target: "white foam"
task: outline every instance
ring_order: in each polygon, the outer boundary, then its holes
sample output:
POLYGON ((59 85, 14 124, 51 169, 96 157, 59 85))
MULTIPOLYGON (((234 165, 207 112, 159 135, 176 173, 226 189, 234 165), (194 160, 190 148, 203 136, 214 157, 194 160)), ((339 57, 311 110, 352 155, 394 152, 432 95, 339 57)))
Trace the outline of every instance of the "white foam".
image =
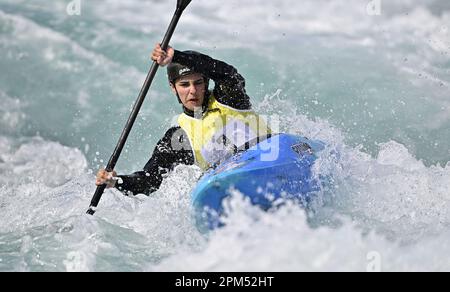
POLYGON ((54 211, 57 205, 67 203, 64 193, 59 193, 58 189, 69 183, 75 183, 75 180, 84 175, 87 165, 86 159, 78 149, 72 149, 53 142, 48 142, 39 137, 33 138, 22 144, 2 136, 0 146, 6 151, 2 153, 0 165, 1 176, 0 181, 3 186, 0 197, 2 204, 2 220, 1 229, 8 229, 20 226, 25 226, 38 216, 40 219, 33 224, 45 224, 40 220, 50 220, 48 213, 54 211), (61 196, 62 200, 54 199, 61 196))
POLYGON ((316 172, 321 175, 331 175, 333 183, 325 196, 331 196, 333 202, 331 204, 337 213, 350 217, 360 225, 369 230, 374 229, 379 231, 389 238, 402 241, 410 244, 444 232, 450 221, 450 192, 448 186, 450 179, 450 168, 437 165, 428 167, 413 157, 404 146, 396 142, 382 144, 377 160, 355 149, 341 147, 339 159, 332 155, 322 157, 317 166, 316 172))
POLYGON ((450 267, 446 259, 435 255, 446 254, 449 250, 448 245, 443 244, 449 237, 450 233, 444 233, 436 238, 428 238, 418 245, 403 246, 396 242, 389 241, 381 235, 373 233, 363 235, 361 230, 348 220, 344 220, 344 224, 338 228, 323 227, 313 228, 307 224, 307 218, 304 211, 295 206, 287 206, 274 213, 267 213, 253 208, 240 198, 235 198, 233 204, 234 211, 226 227, 210 235, 208 245, 201 250, 180 251, 156 266, 148 266, 150 271, 238 271, 242 272, 255 271, 422 271, 437 270, 448 271, 450 267), (435 250, 430 250, 431 245, 435 250))

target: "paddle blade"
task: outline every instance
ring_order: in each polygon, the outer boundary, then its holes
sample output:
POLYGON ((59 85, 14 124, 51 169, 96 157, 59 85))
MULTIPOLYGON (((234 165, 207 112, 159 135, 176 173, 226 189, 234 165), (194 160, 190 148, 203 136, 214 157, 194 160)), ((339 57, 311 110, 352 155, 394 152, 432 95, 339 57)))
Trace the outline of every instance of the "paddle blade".
POLYGON ((177 8, 183 10, 189 5, 192 0, 178 0, 177 3, 177 8))

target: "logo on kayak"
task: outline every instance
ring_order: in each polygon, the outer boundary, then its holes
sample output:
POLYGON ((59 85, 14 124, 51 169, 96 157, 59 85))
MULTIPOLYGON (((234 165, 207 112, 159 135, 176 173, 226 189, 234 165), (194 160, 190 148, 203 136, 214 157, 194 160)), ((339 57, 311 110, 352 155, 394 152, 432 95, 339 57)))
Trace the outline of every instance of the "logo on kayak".
POLYGON ((314 152, 312 148, 306 143, 301 143, 292 146, 293 151, 294 151, 299 154, 302 155, 306 154, 310 155, 314 154, 314 152))

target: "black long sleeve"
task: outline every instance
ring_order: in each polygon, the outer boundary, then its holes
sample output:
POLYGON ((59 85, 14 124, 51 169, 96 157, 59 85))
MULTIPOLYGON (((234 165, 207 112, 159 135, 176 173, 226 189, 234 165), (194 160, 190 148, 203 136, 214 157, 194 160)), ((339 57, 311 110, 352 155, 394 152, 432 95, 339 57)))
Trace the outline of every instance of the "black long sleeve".
POLYGON ((213 93, 217 100, 221 103, 239 110, 244 110, 251 109, 251 105, 250 98, 247 94, 245 88, 245 80, 234 67, 222 61, 214 59, 204 54, 186 54, 180 51, 175 50, 173 61, 189 67, 194 71, 199 73, 214 81, 215 85, 213 93))
POLYGON ((171 171, 176 166, 180 164, 193 165, 194 163, 194 156, 188 139, 184 131, 179 127, 173 127, 167 131, 164 137, 157 143, 152 156, 142 170, 129 175, 120 175, 116 188, 127 195, 143 194, 148 195, 159 189, 165 175, 171 171))

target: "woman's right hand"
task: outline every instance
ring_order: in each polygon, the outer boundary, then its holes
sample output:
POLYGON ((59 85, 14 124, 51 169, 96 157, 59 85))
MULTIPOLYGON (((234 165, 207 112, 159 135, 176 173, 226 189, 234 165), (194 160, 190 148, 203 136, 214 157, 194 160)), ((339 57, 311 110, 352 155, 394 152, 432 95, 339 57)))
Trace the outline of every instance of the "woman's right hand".
POLYGON ((163 67, 171 63, 174 56, 174 50, 172 47, 168 46, 167 51, 164 51, 161 47, 159 43, 157 43, 154 48, 152 52, 151 57, 152 60, 157 62, 159 65, 163 67))
POLYGON ((115 185, 117 181, 117 177, 116 179, 117 174, 115 171, 109 172, 108 172, 104 169, 100 169, 97 174, 96 179, 96 185, 99 186, 105 184, 107 188, 113 188, 115 185))

